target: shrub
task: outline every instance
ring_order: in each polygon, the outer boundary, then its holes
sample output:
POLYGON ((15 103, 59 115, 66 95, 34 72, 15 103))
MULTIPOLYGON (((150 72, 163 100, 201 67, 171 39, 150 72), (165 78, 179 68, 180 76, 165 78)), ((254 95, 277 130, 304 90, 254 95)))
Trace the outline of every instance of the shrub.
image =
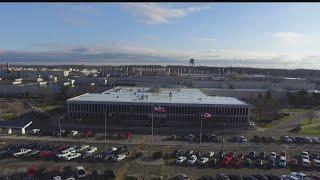
POLYGON ((142 152, 136 152, 134 156, 134 158, 138 158, 142 157, 143 153, 142 155, 142 152))
POLYGON ((163 158, 163 152, 161 151, 158 151, 154 152, 152 156, 153 158, 153 159, 157 160, 158 159, 163 158))

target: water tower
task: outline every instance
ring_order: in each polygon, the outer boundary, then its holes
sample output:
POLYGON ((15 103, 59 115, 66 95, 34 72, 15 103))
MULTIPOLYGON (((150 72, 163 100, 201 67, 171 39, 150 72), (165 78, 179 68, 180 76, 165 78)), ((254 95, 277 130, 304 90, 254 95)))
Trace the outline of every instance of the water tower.
POLYGON ((195 65, 195 61, 192 57, 189 61, 190 67, 189 74, 194 73, 195 65))

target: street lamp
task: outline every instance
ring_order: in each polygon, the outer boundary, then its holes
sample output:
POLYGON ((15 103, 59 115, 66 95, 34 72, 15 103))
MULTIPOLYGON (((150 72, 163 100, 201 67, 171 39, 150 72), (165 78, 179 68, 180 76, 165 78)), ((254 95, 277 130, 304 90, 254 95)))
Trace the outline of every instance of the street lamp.
MULTIPOLYGON (((107 138, 107 114, 106 116, 107 112, 105 112, 105 130, 104 135, 105 133, 104 137, 105 135, 105 142, 107 138)), ((108 118, 109 120, 112 116, 112 114, 110 111, 108 114, 108 118)))
POLYGON ((62 135, 61 128, 61 120, 63 120, 63 116, 62 115, 59 119, 59 137, 61 141, 61 133, 62 135))

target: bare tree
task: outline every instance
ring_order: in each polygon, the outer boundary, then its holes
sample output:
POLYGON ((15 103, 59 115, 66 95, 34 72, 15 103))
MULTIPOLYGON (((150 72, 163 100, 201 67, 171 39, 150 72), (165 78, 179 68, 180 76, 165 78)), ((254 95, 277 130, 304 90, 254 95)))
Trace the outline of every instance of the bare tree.
POLYGON ((316 114, 314 110, 308 110, 305 114, 306 118, 308 119, 309 123, 312 123, 312 121, 315 117, 316 119, 316 114))

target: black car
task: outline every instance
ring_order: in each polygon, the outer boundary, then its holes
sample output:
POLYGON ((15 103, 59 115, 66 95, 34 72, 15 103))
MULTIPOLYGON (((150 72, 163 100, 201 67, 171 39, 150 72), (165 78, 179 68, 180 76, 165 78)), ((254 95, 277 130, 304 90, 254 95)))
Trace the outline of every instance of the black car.
POLYGON ((233 175, 228 175, 229 179, 232 180, 242 180, 242 176, 241 175, 237 175, 231 174, 233 175))
POLYGON ((260 152, 259 157, 260 159, 265 160, 266 158, 266 152, 260 152))
POLYGON ((253 161, 256 157, 256 152, 255 151, 251 151, 250 153, 249 151, 249 159, 250 157, 253 161))
POLYGON ((270 168, 274 168, 276 165, 276 163, 275 159, 269 159, 268 164, 269 169, 270 168))
POLYGON ((184 153, 181 149, 177 149, 175 150, 174 150, 172 154, 174 158, 175 157, 179 157, 183 155, 184 153))
POLYGON ((243 180, 258 180, 256 177, 252 176, 243 176, 243 180))
POLYGON ((259 180, 268 180, 268 177, 267 177, 263 175, 258 174, 256 175, 252 175, 255 177, 259 180))
POLYGON ((268 177, 269 180, 281 180, 281 177, 278 176, 273 174, 269 174, 265 176, 268 177))
POLYGON ((226 175, 222 173, 218 173, 216 176, 216 179, 219 180, 230 180, 230 178, 226 175))
POLYGON ((214 167, 216 167, 218 163, 218 159, 217 158, 213 158, 211 162, 211 165, 214 167))
POLYGON ((223 159, 225 155, 225 152, 221 151, 219 151, 216 156, 218 159, 223 159))

